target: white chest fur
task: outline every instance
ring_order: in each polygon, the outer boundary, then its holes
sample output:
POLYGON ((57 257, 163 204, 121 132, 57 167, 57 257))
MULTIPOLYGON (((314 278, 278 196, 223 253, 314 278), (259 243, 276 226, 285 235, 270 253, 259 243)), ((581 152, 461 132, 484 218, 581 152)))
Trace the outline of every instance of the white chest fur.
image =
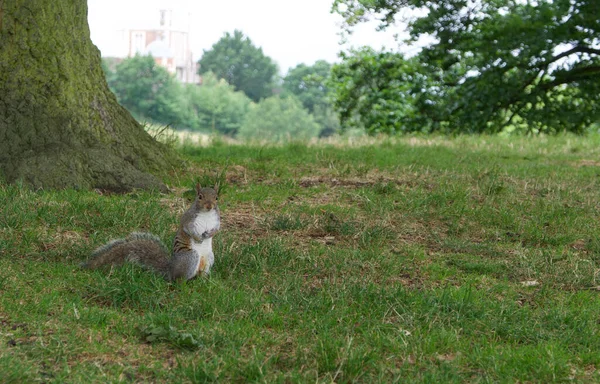
MULTIPOLYGON (((197 253, 200 258, 198 268, 199 272, 209 273, 210 269, 214 263, 214 254, 212 250, 212 237, 209 237, 200 242, 195 241, 192 237, 191 242, 191 248, 197 253)), ((216 210, 211 210, 211 211, 198 214, 195 219, 192 226, 192 230, 198 238, 202 238, 202 233, 218 230, 220 226, 220 219, 216 210)))
POLYGON ((197 242, 193 240, 191 245, 193 250, 201 257, 206 256, 212 254, 212 238, 208 238, 201 242, 197 242))
POLYGON ((219 228, 220 222, 218 214, 216 210, 211 210, 211 211, 200 213, 197 215, 193 223, 193 229, 196 235, 196 236, 200 237, 205 232, 213 230, 219 228))
POLYGON ((208 238, 203 241, 199 243, 193 240, 191 245, 193 250, 196 252, 199 257, 198 262, 196 269, 198 273, 202 273, 209 274, 211 268, 214 263, 214 254, 212 250, 212 238, 208 238))

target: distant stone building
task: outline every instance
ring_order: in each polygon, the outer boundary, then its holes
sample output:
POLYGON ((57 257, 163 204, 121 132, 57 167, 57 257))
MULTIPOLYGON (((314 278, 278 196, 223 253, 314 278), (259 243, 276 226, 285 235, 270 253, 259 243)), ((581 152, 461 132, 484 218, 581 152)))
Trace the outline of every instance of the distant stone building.
POLYGON ((138 54, 144 55, 151 54, 154 58, 157 64, 162 66, 175 75, 177 79, 183 83, 200 83, 200 78, 198 74, 198 65, 193 59, 190 44, 189 32, 183 29, 181 25, 173 26, 173 10, 160 10, 160 22, 158 28, 144 29, 129 29, 124 31, 125 44, 127 49, 127 56, 132 57, 138 54))

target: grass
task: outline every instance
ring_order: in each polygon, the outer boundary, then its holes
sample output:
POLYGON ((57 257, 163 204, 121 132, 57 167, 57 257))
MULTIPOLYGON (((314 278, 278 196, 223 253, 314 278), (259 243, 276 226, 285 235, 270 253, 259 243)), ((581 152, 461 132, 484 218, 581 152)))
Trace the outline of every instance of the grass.
POLYGON ((455 137, 383 139, 335 144, 242 145, 215 141, 208 147, 181 147, 190 169, 167 180, 174 192, 168 195, 141 193, 118 195, 81 191, 31 191, 18 185, 0 185, 0 382, 403 382, 420 383, 443 382, 600 382, 600 240, 598 227, 600 222, 600 138, 563 136, 552 138, 455 137), (84 271, 77 267, 97 245, 137 230, 151 231, 170 244, 187 201, 182 197, 194 180, 221 182, 223 229, 215 238, 216 263, 210 277, 172 285, 133 265, 108 271, 84 271))

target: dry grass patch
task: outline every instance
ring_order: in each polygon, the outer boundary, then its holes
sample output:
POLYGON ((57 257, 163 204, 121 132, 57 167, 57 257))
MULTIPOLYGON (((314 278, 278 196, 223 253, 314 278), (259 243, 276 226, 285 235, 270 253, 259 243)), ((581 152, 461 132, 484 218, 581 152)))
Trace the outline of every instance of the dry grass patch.
POLYGON ((576 167, 600 167, 600 161, 596 160, 584 159, 572 163, 576 167))

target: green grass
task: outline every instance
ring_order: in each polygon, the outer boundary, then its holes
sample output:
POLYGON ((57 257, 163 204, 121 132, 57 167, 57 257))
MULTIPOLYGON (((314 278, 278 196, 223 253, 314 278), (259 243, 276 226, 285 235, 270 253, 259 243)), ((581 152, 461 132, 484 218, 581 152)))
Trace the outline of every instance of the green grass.
POLYGON ((420 383, 443 382, 600 382, 600 209, 600 137, 511 138, 482 137, 382 139, 344 145, 314 145, 250 146, 215 142, 211 147, 181 147, 190 169, 167 180, 174 192, 169 195, 138 193, 119 195, 80 191, 32 191, 18 185, 0 185, 0 382, 412 382, 420 383), (172 285, 133 265, 107 271, 82 271, 78 266, 97 245, 137 230, 151 231, 170 244, 180 215, 189 203, 182 197, 196 179, 205 184, 220 180, 223 229, 215 238, 216 263, 210 277, 172 285))

